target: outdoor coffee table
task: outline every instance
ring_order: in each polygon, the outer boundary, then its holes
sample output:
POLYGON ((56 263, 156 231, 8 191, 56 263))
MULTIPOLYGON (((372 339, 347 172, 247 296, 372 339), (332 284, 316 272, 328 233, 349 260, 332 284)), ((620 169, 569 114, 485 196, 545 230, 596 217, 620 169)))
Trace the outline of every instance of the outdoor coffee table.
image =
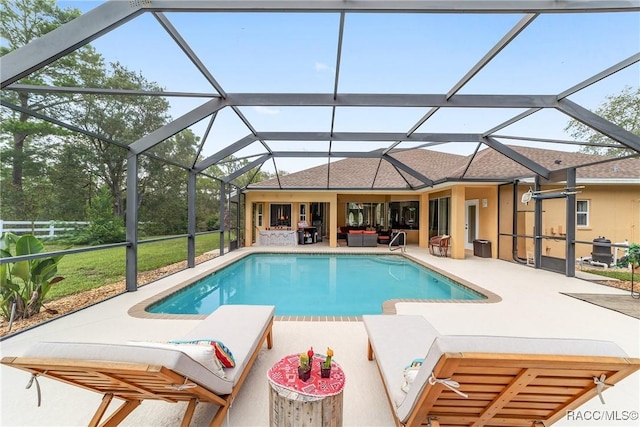
POLYGON ((270 387, 270 426, 293 426, 297 425, 316 426, 342 426, 343 391, 345 383, 345 374, 339 365, 332 361, 330 378, 321 378, 320 365, 325 361, 325 356, 316 354, 313 358, 311 376, 308 381, 302 381, 298 376, 299 354, 293 354, 284 357, 273 365, 269 370, 267 374, 270 387))

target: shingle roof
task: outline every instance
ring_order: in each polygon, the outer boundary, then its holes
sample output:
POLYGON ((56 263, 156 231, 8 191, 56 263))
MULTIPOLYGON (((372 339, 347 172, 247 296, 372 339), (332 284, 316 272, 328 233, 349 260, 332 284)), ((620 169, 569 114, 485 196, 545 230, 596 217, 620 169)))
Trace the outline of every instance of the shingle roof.
MULTIPOLYGON (((330 163, 328 172, 326 164, 286 175, 280 177, 280 186, 276 178, 249 185, 249 188, 286 188, 327 189, 409 189, 423 185, 419 179, 397 168, 387 161, 376 158, 349 158, 330 163)), ((508 181, 516 178, 533 177, 534 173, 508 157, 493 149, 488 148, 478 151, 475 156, 465 156, 440 152, 424 149, 415 149, 392 152, 391 156, 419 173, 436 182, 466 179, 495 181, 500 180, 508 181)), ((516 152, 551 171, 593 163, 608 159, 606 156, 515 146, 509 146, 516 152)), ((601 179, 640 179, 640 158, 614 160, 610 162, 579 168, 577 174, 578 178, 601 179)))

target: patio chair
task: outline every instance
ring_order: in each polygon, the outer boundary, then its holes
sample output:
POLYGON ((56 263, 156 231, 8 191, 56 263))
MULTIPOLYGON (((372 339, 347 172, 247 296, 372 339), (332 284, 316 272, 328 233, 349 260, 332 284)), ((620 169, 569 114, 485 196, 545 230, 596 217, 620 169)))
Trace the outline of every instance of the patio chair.
POLYGON ((451 236, 449 235, 444 235, 440 236, 435 236, 430 239, 429 244, 429 250, 432 255, 440 256, 444 256, 444 257, 448 256, 448 252, 450 244, 451 236))
POLYGON ((423 316, 407 315, 364 315, 363 320, 369 339, 368 360, 375 358, 392 411, 396 426, 414 427, 427 425, 433 427, 472 425, 477 427, 502 425, 516 427, 548 426, 564 417, 569 410, 573 410, 597 395, 603 400, 602 391, 640 369, 640 359, 628 357, 622 349, 612 342, 580 339, 557 339, 481 336, 441 335, 423 316))
POLYGON ((32 374, 32 381, 40 377, 50 378, 103 394, 103 399, 88 426, 116 426, 145 400, 160 400, 171 403, 188 402, 181 426, 188 426, 198 403, 211 403, 219 407, 209 426, 221 426, 233 400, 238 393, 261 349, 262 343, 266 340, 268 349, 272 347, 272 327, 275 308, 271 306, 225 305, 206 318, 181 341, 206 340, 220 340, 232 354, 236 367, 219 369, 213 361, 216 354, 211 345, 191 344, 175 344, 151 342, 134 342, 126 344, 83 343, 71 342, 41 342, 30 348, 23 357, 3 357, 2 364, 24 370, 32 374), (101 424, 102 419, 113 398, 123 399, 124 403, 107 419, 101 424))

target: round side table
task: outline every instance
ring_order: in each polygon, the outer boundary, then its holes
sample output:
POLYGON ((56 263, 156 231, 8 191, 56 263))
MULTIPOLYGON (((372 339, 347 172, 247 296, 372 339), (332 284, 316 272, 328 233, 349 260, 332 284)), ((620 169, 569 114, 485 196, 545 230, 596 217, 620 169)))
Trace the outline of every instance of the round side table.
POLYGON ((308 381, 303 381, 298 378, 298 372, 299 354, 293 354, 284 357, 273 365, 267 373, 270 391, 270 426, 274 427, 295 426, 342 427, 343 390, 345 383, 345 374, 339 365, 332 361, 330 378, 321 378, 320 369, 321 363, 324 363, 325 356, 317 354, 313 357, 311 376, 308 381))

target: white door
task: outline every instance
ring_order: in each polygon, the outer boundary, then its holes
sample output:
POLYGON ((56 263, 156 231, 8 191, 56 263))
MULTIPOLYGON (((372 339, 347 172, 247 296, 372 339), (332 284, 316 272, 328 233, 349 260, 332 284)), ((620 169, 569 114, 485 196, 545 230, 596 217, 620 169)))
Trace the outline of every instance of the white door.
POLYGON ((473 250, 473 241, 477 239, 478 234, 479 220, 479 213, 478 209, 479 203, 479 199, 469 200, 465 201, 465 249, 473 250))

